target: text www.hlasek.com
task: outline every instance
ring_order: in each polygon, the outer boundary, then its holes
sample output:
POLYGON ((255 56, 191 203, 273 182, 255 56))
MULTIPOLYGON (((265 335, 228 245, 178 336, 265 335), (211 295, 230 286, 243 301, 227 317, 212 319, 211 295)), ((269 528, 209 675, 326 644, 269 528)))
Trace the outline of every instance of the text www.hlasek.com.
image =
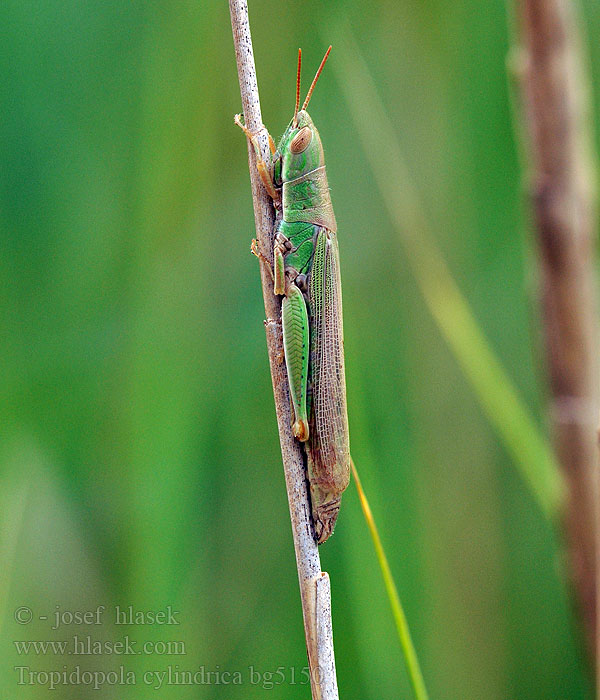
POLYGON ((75 635, 69 640, 15 640, 14 644, 18 655, 74 655, 78 656, 101 655, 186 655, 185 642, 181 640, 154 641, 148 640, 140 644, 135 639, 131 639, 128 635, 119 640, 101 640, 95 639, 89 635, 75 635))

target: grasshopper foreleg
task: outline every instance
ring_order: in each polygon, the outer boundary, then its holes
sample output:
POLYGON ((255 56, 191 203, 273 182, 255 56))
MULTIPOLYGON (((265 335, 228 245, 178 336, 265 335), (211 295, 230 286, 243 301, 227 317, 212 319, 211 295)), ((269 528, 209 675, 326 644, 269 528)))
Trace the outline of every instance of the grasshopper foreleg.
POLYGON ((257 239, 252 239, 250 249, 252 254, 256 256, 260 260, 264 263, 270 275, 272 280, 275 280, 273 269, 273 266, 268 258, 262 251, 259 243, 257 239))
MULTIPOLYGON (((257 169, 266 190, 270 197, 275 201, 279 201, 281 196, 274 185, 270 170, 270 165, 266 163, 262 156, 256 133, 250 131, 241 120, 241 115, 237 114, 234 117, 234 121, 244 132, 246 136, 251 143, 255 151, 257 169)), ((273 140, 269 132, 267 131, 271 153, 275 154, 275 148, 273 140)))

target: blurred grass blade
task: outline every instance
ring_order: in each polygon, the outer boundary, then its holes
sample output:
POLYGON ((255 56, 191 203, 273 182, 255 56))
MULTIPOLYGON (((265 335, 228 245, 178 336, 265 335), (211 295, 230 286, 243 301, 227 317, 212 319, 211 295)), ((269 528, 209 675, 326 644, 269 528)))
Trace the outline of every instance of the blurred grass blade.
POLYGON ((339 57, 333 64, 338 73, 339 83, 346 97, 356 130, 391 219, 398 231, 403 250, 428 308, 471 385, 489 421, 496 431, 547 518, 555 521, 565 490, 550 443, 542 434, 478 324, 468 303, 458 287, 432 235, 425 211, 411 177, 392 123, 379 98, 365 62, 349 27, 339 26, 332 39, 339 57))
POLYGON ((406 667, 415 696, 419 700, 427 700, 428 696, 418 659, 412 640, 408 624, 382 543, 367 499, 364 492, 354 463, 351 458, 351 466, 362 509, 371 535, 382 574, 402 649, 406 667))

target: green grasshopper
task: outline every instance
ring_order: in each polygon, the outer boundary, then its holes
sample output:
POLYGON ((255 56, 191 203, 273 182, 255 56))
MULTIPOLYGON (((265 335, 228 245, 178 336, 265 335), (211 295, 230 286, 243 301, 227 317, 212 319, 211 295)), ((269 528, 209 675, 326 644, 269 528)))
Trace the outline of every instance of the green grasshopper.
POLYGON ((269 164, 262 159, 256 135, 248 130, 237 115, 235 121, 243 129, 256 150, 258 171, 276 210, 273 263, 259 251, 257 243, 253 240, 253 252, 266 262, 274 281, 274 293, 282 296, 282 317, 284 352, 294 416, 293 433, 305 446, 316 542, 321 544, 332 534, 340 507, 341 495, 349 483, 350 460, 343 346, 342 305, 337 229, 329 191, 320 136, 306 109, 332 46, 329 46, 300 110, 301 51, 299 50, 294 115, 276 149, 269 133, 271 156, 269 164))

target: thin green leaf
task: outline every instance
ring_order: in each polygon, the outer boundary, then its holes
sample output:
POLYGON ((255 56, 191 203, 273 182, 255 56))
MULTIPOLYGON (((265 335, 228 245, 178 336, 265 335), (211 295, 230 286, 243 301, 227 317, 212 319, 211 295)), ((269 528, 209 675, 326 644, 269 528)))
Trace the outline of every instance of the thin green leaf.
POLYGON ((355 466, 351 458, 351 466, 362 509, 371 535, 392 611, 404 657, 406 668, 417 700, 428 700, 428 696, 416 651, 410 633, 407 620, 389 564, 367 499, 355 466))

